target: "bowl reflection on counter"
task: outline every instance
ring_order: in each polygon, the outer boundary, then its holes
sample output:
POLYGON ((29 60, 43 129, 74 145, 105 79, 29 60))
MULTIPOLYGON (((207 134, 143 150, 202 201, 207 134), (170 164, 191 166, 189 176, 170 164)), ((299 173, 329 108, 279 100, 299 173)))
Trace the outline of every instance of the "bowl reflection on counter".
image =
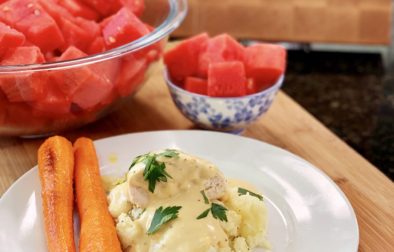
POLYGON ((145 0, 145 11, 141 19, 155 28, 152 32, 134 41, 120 47, 101 53, 82 58, 64 61, 30 65, 0 66, 0 84, 11 87, 22 86, 41 87, 45 93, 45 100, 35 100, 28 97, 19 98, 7 97, 0 89, 0 136, 36 136, 54 133, 68 129, 75 128, 92 122, 106 115, 120 105, 126 99, 135 93, 146 81, 150 74, 152 65, 160 59, 169 34, 180 25, 186 14, 187 6, 186 0, 145 0), (83 77, 83 86, 87 87, 85 92, 79 92, 79 97, 73 97, 73 100, 65 95, 59 96, 59 85, 66 86, 76 80, 80 81, 83 77), (30 85, 37 82, 41 85, 30 85), (74 100, 81 101, 75 104, 74 100), (89 92, 93 87, 94 92, 89 92))

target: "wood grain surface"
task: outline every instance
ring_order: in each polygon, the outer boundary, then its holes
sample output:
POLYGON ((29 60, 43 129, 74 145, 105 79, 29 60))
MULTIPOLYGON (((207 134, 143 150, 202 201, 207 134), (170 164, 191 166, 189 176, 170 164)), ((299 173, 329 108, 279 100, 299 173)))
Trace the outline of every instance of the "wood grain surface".
MULTIPOLYGON (((354 208, 356 213, 360 230, 360 240, 359 251, 387 252, 394 251, 394 185, 388 178, 331 132, 283 92, 279 92, 273 105, 266 115, 252 125, 245 131, 244 135, 284 148, 307 160, 323 171, 336 182, 346 195, 354 208)), ((93 124, 62 134, 73 141, 80 136, 85 136, 97 139, 126 133, 157 130, 178 129, 193 129, 194 125, 182 116, 173 103, 161 76, 161 69, 158 67, 153 70, 151 78, 142 89, 119 110, 93 124)), ((0 143, 0 196, 4 193, 15 180, 36 164, 36 152, 43 139, 1 138, 0 143)))

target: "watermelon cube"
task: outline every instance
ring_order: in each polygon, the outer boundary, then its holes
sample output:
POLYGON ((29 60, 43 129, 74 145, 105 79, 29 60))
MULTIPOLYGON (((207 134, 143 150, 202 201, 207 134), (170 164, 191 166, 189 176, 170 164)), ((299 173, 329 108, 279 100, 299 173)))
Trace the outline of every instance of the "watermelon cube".
POLYGON ((225 62, 211 63, 209 67, 208 74, 208 88, 207 92, 209 96, 218 97, 237 97, 242 96, 246 94, 246 78, 244 66, 243 62, 239 61, 229 61, 225 62))
POLYGON ((6 121, 7 109, 8 102, 6 97, 3 93, 0 87, 0 125, 3 125, 5 122, 6 121))
POLYGON ((262 89, 275 83, 282 74, 284 73, 286 65, 286 51, 284 47, 278 45, 270 44, 257 44, 246 48, 245 53, 245 59, 244 59, 246 71, 247 76, 254 79, 256 83, 257 89, 262 89))
POLYGON ((134 89, 135 90, 143 82, 145 75, 146 70, 148 66, 146 58, 138 58, 134 55, 130 55, 122 60, 122 65, 120 73, 117 81, 116 82, 116 89, 120 96, 123 97, 130 95, 134 89))
POLYGON ((112 84, 105 81, 98 75, 93 74, 88 77, 76 91, 72 97, 72 103, 77 105, 84 110, 91 110, 108 96, 111 92, 113 87, 112 84))
POLYGON ((84 19, 79 17, 72 20, 66 18, 62 18, 59 20, 61 29, 66 43, 62 48, 64 50, 71 46, 74 46, 83 51, 87 52, 92 42, 95 38, 99 36, 100 32, 100 28, 98 24, 93 21, 84 19))
POLYGON ((3 10, 0 14, 0 20, 23 33, 30 42, 38 46, 44 52, 50 51, 58 48, 65 42, 59 28, 53 18, 42 8, 40 4, 32 0, 10 0, 10 1, 3 3, 0 7, 3 10), (7 11, 3 11, 5 7, 7 11))
POLYGON ((82 2, 78 0, 56 0, 57 4, 61 6, 74 16, 79 17, 85 18, 89 20, 98 20, 100 15, 92 8, 82 2))
POLYGON ((84 3, 94 9, 100 14, 103 16, 108 16, 118 11, 122 6, 121 1, 119 0, 80 0, 84 3))
MULTIPOLYGON (((33 101, 42 98, 45 93, 45 81, 42 73, 22 73, 20 74, 5 74, 0 76, 0 87, 10 102, 16 102, 33 101)), ((1 65, 12 65, 29 64, 42 63, 45 61, 43 56, 38 47, 33 46, 29 47, 18 47, 12 50, 8 50, 1 61, 1 65)))
MULTIPOLYGON (((52 77, 57 86, 62 93, 71 99, 71 102, 77 105, 84 110, 89 110, 98 104, 111 92, 112 84, 105 71, 113 71, 109 69, 99 72, 94 71, 95 67, 93 66, 80 66, 78 67, 54 72, 52 77)), ((75 47, 70 46, 62 55, 59 59, 60 61, 83 57, 87 55, 75 47)))
POLYGON ((47 91, 46 96, 41 99, 29 104, 33 107, 33 114, 40 116, 48 116, 52 117, 56 115, 57 116, 63 116, 70 113, 71 102, 69 97, 65 96, 54 86, 50 85, 46 85, 47 91))
POLYGON ((10 0, 3 2, 0 6, 0 20, 5 23, 13 27, 14 24, 31 14, 33 8, 30 7, 35 7, 35 3, 31 0, 10 0))
POLYGON ((104 38, 100 36, 95 38, 91 44, 90 43, 88 50, 87 48, 87 53, 90 55, 100 53, 105 51, 106 49, 104 39, 104 38))
POLYGON ((125 44, 135 40, 149 33, 148 27, 134 14, 126 8, 122 8, 115 14, 112 17, 105 26, 102 31, 104 39, 106 44, 109 49, 117 47, 125 44))
POLYGON ((7 52, 4 56, 0 64, 3 65, 16 65, 33 64, 44 63, 45 61, 44 57, 39 48, 35 46, 22 46, 15 48, 7 51, 7 52))
POLYGON ((201 34, 197 35, 183 41, 181 43, 165 53, 164 57, 164 61, 166 65, 170 75, 174 82, 183 82, 184 79, 189 76, 195 76, 198 72, 198 58, 201 51, 207 43, 209 38, 206 32, 201 34))
POLYGON ((253 78, 248 78, 246 84, 246 94, 249 95, 253 94, 259 91, 257 87, 256 88, 256 83, 253 78))
POLYGON ((141 17, 145 8, 144 0, 121 0, 122 5, 127 8, 131 11, 137 16, 141 17))
MULTIPOLYGON (((52 75, 53 81, 57 86, 62 93, 67 96, 72 96, 85 80, 87 80, 92 73, 88 67, 78 67, 74 68, 66 69, 64 70, 54 71, 52 75)), ((58 59, 58 61, 62 61, 74 59, 87 56, 87 55, 80 50, 73 46, 70 46, 58 59)))
POLYGON ((213 63, 229 61, 243 61, 244 55, 244 47, 240 44, 228 34, 222 34, 210 39, 207 44, 205 50, 202 51, 199 57, 199 73, 198 71, 199 76, 206 77, 208 73, 209 64, 213 63))
POLYGON ((74 16, 66 9, 62 6, 61 6, 52 0, 37 0, 38 2, 42 7, 55 21, 58 25, 60 27, 62 22, 61 22, 64 18, 69 20, 72 21, 74 20, 74 16))
POLYGON ((185 89, 190 92, 203 95, 207 95, 208 83, 208 81, 204 79, 193 77, 187 77, 185 81, 185 89))
POLYGON ((16 30, 13 29, 7 25, 1 22, 0 23, 0 56, 2 56, 8 49, 17 47, 22 45, 25 41, 25 36, 21 33, 16 30))

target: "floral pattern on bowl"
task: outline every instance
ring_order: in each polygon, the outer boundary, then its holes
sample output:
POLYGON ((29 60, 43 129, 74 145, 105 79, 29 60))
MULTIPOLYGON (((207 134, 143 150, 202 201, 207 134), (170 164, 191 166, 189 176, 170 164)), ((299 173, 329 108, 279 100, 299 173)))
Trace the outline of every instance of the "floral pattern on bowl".
POLYGON ((167 71, 164 71, 164 76, 174 102, 180 111, 189 119, 202 128, 235 133, 239 133, 243 131, 247 125, 256 120, 266 112, 267 112, 284 80, 284 76, 282 75, 277 82, 269 88, 257 93, 241 97, 229 97, 231 98, 211 97, 192 93, 185 90, 172 83, 168 76, 167 71))

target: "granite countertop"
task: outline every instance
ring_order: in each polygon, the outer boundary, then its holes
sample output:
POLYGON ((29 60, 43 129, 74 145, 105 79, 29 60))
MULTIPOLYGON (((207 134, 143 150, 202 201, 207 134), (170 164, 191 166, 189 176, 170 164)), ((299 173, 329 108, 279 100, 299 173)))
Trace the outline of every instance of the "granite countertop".
POLYGON ((288 56, 288 68, 283 90, 299 103, 336 134, 393 180, 394 176, 394 73, 385 73, 380 54, 363 53, 306 52, 299 50, 290 50, 288 56))

